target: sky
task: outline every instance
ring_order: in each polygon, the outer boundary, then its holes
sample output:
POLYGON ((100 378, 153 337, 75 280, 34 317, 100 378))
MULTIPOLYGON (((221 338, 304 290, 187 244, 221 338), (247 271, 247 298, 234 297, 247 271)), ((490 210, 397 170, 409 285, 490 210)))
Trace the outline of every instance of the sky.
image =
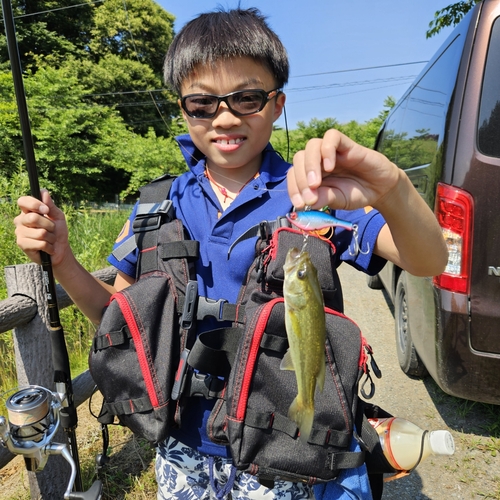
MULTIPOLYGON (((287 96, 286 111, 289 129, 295 128, 298 121, 308 123, 312 119, 336 118, 341 124, 353 120, 363 123, 377 116, 384 108, 384 100, 389 96, 399 99, 425 65, 422 61, 428 61, 446 39, 453 29, 449 28, 427 40, 425 33, 436 11, 454 2, 454 0, 253 0, 156 0, 160 6, 175 16, 175 32, 199 14, 219 8, 256 7, 267 17, 267 22, 281 39, 288 53, 290 64, 290 79, 284 90, 287 96), (380 66, 384 68, 367 69, 380 66)), ((283 115, 275 124, 285 127, 283 115)))

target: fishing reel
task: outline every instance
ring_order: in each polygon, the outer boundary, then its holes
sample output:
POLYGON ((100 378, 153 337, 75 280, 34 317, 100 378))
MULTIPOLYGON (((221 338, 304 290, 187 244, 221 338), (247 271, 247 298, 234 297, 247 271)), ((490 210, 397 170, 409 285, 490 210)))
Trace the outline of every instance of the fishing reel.
POLYGON ((53 442, 56 433, 60 425, 60 411, 63 406, 58 395, 42 387, 32 385, 17 391, 6 400, 7 418, 0 416, 0 442, 12 453, 24 456, 28 471, 39 471, 43 469, 50 455, 62 455, 71 467, 70 479, 64 495, 64 500, 99 500, 102 496, 102 485, 101 481, 96 481, 87 492, 72 492, 77 473, 77 468, 74 460, 66 444, 53 442))

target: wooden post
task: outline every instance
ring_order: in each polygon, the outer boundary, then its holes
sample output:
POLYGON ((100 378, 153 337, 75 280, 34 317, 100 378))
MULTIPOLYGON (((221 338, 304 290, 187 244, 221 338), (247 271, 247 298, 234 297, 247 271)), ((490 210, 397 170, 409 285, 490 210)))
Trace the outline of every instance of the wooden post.
MULTIPOLYGON (((49 330, 49 320, 47 310, 47 303, 43 284, 41 267, 35 264, 7 266, 5 272, 7 289, 9 296, 21 295, 30 299, 37 305, 37 315, 28 323, 14 328, 13 335, 18 381, 20 387, 28 385, 38 385, 54 391, 55 389, 49 330)), ((44 499, 51 500, 62 499, 70 477, 70 466, 62 456, 50 456, 42 472, 28 472, 31 495, 31 499, 44 499)), ((61 429, 56 436, 56 442, 66 442, 64 434, 61 429)))

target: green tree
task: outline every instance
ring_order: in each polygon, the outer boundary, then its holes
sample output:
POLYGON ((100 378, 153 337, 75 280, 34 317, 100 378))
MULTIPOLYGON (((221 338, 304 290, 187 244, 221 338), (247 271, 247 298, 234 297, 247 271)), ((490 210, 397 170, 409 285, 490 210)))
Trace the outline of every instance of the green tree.
POLYGON ((91 59, 97 66, 90 72, 88 67, 82 70, 82 78, 88 75, 89 85, 97 95, 94 100, 102 104, 115 105, 122 116, 135 132, 145 135, 152 126, 157 135, 169 136, 169 121, 179 115, 176 99, 171 92, 163 88, 163 61, 165 53, 173 38, 173 29, 174 17, 152 0, 108 0, 95 9, 94 25, 91 31, 92 37, 89 44, 91 59))
POLYGON ((144 136, 134 135, 127 143, 127 148, 120 151, 116 160, 121 162, 120 167, 130 175, 127 188, 120 193, 120 197, 124 199, 131 196, 136 196, 140 187, 163 174, 168 173, 172 175, 178 175, 186 171, 187 167, 180 150, 173 138, 157 137, 152 129, 144 136))
POLYGON ((124 59, 117 55, 109 53, 102 57, 97 63, 87 60, 80 62, 76 69, 80 80, 88 89, 88 93, 85 97, 85 102, 115 107, 125 121, 134 132, 145 135, 152 126, 157 135, 170 136, 171 120, 179 115, 179 111, 176 100, 172 93, 162 88, 161 78, 155 75, 151 67, 133 59, 124 59))
MULTIPOLYGON (((52 54, 53 58, 63 61, 67 56, 79 54, 82 58, 87 53, 86 49, 90 39, 90 30, 93 24, 93 16, 94 6, 90 0, 12 0, 12 6, 15 22, 19 52, 23 68, 33 67, 36 56, 52 54)), ((0 62, 8 61, 8 55, 5 37, 5 29, 2 22, 0 29, 0 62)))
MULTIPOLYGON (((127 127, 119 113, 111 107, 86 102, 83 97, 88 92, 77 76, 76 65, 70 64, 57 68, 40 65, 36 74, 27 73, 25 84, 38 172, 41 186, 49 189, 58 201, 94 201, 114 199, 117 194, 130 194, 137 190, 139 183, 151 179, 169 168, 178 172, 183 162, 173 152, 176 148, 172 141, 159 137, 151 130, 144 137, 134 133, 127 127)), ((4 139, 0 143, 0 175, 7 179, 12 178, 23 161, 23 150, 11 75, 4 71, 0 76, 0 132, 4 139)))
POLYGON ((426 33, 426 37, 429 38, 439 33, 445 27, 457 25, 467 13, 471 10, 473 6, 481 0, 462 0, 449 5, 440 10, 435 12, 434 19, 429 24, 429 28, 426 33))
POLYGON ((151 0, 107 0, 103 4, 96 8, 94 18, 94 26, 91 32, 92 36, 89 46, 93 57, 98 59, 108 54, 118 55, 123 59, 133 59, 149 66, 157 76, 161 77, 164 55, 173 38, 173 29, 174 17, 151 0))
MULTIPOLYGON (((182 164, 174 151, 178 148, 169 137, 175 132, 179 112, 175 97, 162 88, 161 61, 173 37, 173 16, 163 10, 152 0, 108 0, 102 5, 83 0, 64 0, 56 2, 47 0, 14 0, 13 8, 38 169, 42 186, 49 188, 58 200, 92 200, 113 199, 116 194, 133 194, 140 182, 144 182, 161 173, 164 168, 180 169, 182 164)), ((0 29, 0 175, 9 180, 25 160, 5 38, 0 29)))

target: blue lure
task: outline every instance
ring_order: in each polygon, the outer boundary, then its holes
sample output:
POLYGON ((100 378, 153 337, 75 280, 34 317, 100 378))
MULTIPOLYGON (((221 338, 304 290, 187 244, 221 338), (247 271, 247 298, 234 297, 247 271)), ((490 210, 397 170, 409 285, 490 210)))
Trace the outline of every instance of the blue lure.
MULTIPOLYGON (((291 212, 286 214, 286 218, 290 223, 306 233, 307 236, 310 233, 318 233, 322 232, 326 229, 332 229, 336 227, 340 227, 353 232, 353 244, 349 248, 349 254, 356 257, 359 253, 364 254, 369 254, 369 245, 365 251, 361 250, 359 243, 358 225, 351 222, 339 219, 323 211, 316 211, 306 208, 306 210, 301 212, 291 212)), ((307 240, 306 238, 304 242, 304 248, 307 240)))
POLYGON ((317 231, 328 228, 340 227, 352 231, 355 229, 355 224, 350 222, 335 218, 335 217, 325 212, 309 210, 310 211, 296 212, 291 212, 285 215, 289 222, 293 225, 304 231, 310 232, 317 231))

